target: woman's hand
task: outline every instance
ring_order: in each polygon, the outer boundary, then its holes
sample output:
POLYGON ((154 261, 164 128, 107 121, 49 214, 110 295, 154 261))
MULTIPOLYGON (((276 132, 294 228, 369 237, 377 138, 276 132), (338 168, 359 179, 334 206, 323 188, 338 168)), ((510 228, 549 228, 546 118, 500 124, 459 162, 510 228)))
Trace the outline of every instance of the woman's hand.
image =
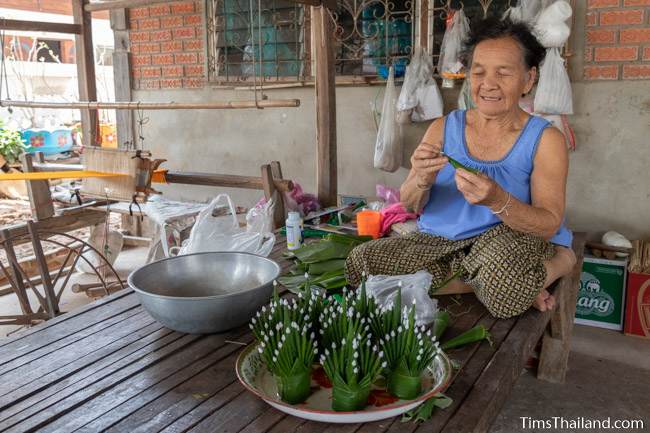
POLYGON ((440 155, 442 148, 442 143, 438 142, 434 144, 427 143, 423 141, 418 146, 411 157, 411 165, 416 177, 417 187, 421 189, 426 189, 431 187, 435 181, 436 175, 444 166, 448 162, 447 158, 440 155))
POLYGON ((483 174, 477 175, 458 167, 455 174, 455 179, 458 190, 462 193, 465 198, 470 204, 487 206, 494 210, 498 207, 503 206, 507 199, 507 193, 493 180, 483 174))

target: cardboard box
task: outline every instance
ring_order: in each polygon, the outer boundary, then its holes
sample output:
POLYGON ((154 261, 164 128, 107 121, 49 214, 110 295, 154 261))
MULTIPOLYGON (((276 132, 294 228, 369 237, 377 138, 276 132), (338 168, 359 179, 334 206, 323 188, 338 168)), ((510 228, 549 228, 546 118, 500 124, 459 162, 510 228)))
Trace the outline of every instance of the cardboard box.
POLYGON ((577 299, 575 323, 617 330, 623 330, 623 320, 627 267, 627 259, 617 259, 611 260, 585 256, 581 276, 580 287, 577 299))
POLYGON ((629 272, 628 276, 625 317, 624 333, 626 334, 650 338, 650 274, 629 272))

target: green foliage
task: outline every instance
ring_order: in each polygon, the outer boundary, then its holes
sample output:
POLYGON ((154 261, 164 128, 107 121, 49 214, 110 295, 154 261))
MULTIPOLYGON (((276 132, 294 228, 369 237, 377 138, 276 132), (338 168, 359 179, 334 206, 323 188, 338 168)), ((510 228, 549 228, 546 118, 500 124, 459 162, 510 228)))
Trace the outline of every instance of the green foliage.
POLYGON ((5 128, 2 120, 0 118, 0 153, 9 164, 14 163, 18 161, 21 154, 25 151, 26 147, 22 140, 20 132, 16 130, 5 128))

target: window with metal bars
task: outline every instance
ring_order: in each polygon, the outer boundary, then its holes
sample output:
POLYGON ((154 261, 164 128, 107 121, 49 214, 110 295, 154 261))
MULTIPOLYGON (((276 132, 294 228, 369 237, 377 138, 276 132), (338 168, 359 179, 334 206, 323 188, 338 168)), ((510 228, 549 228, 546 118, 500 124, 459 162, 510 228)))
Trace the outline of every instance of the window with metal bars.
MULTIPOLYGON (((210 81, 219 83, 252 82, 256 80, 265 82, 280 81, 309 81, 313 79, 310 57, 312 38, 309 20, 309 7, 289 0, 207 0, 208 68, 210 81)), ((337 0, 337 8, 329 13, 334 31, 336 72, 338 77, 387 75, 388 65, 394 65, 398 76, 403 73, 415 45, 421 43, 430 54, 436 64, 450 11, 462 8, 470 20, 490 15, 501 16, 516 0, 337 0)))

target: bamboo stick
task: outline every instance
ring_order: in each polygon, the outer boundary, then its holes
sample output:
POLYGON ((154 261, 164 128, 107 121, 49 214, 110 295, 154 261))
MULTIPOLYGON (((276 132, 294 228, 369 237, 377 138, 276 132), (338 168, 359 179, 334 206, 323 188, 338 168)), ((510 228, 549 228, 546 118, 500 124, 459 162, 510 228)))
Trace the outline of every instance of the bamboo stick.
POLYGON ((299 99, 279 99, 275 100, 261 100, 256 103, 251 100, 216 102, 197 103, 187 102, 134 102, 128 101, 106 102, 91 101, 65 102, 29 101, 0 100, 0 107, 22 107, 39 108, 62 109, 115 109, 144 110, 187 109, 240 109, 263 108, 298 107, 301 104, 299 99))

